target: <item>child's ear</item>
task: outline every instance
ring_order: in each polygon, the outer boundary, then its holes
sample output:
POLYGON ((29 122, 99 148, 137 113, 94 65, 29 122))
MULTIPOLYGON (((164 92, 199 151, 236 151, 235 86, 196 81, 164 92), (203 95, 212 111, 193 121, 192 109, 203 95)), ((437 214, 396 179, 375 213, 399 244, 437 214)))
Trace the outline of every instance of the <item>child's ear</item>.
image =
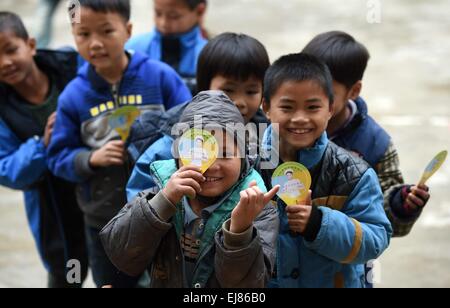
POLYGON ((334 114, 335 109, 335 105, 334 102, 331 102, 329 106, 329 116, 328 120, 329 122, 332 118, 334 114))
POLYGON ((362 82, 361 80, 359 81, 353 85, 349 92, 349 96, 351 100, 355 100, 360 96, 362 89, 362 82))
POLYGON ((203 22, 204 14, 205 16, 206 10, 207 8, 206 3, 201 3, 195 8, 197 9, 195 9, 198 16, 199 17, 201 22, 203 22))
POLYGON ((27 44, 30 49, 33 56, 35 56, 37 52, 37 44, 36 39, 32 38, 29 38, 27 42, 27 44))
POLYGON ((263 97, 262 104, 262 108, 268 120, 271 121, 270 116, 270 105, 263 97))
POLYGON ((130 22, 128 22, 126 27, 127 31, 128 39, 131 38, 133 30, 133 24, 130 22))

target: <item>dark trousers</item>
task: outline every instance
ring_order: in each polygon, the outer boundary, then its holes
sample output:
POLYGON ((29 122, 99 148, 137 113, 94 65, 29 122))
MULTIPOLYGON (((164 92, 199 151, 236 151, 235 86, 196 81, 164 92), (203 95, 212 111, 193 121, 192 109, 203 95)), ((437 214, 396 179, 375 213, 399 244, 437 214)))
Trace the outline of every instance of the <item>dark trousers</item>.
POLYGON ((93 279, 97 287, 100 288, 104 286, 111 285, 115 288, 135 288, 140 277, 130 277, 119 271, 110 261, 102 245, 99 234, 101 230, 92 227, 86 226, 86 239, 88 250, 89 264, 92 271, 93 279))

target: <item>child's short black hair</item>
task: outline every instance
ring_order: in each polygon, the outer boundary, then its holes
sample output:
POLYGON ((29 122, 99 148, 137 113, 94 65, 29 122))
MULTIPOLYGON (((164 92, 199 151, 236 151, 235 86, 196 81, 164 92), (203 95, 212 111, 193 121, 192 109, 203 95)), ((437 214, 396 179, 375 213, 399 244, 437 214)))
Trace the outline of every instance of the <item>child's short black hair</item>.
POLYGON ((291 81, 297 82, 308 81, 315 81, 323 89, 331 104, 334 102, 333 81, 330 71, 326 65, 314 56, 303 53, 285 55, 277 60, 267 71, 264 83, 264 98, 266 103, 270 104, 271 99, 283 83, 291 81))
POLYGON ((365 46, 358 42, 350 35, 346 33, 338 31, 334 31, 321 34, 317 36, 304 48, 303 52, 316 56, 328 66, 330 70, 334 80, 345 85, 349 90, 354 84, 363 79, 364 73, 367 67, 370 56, 369 52, 365 46))
POLYGON ((205 4, 205 5, 207 4, 207 0, 184 0, 184 1, 191 10, 193 10, 199 6, 201 4, 205 4))
POLYGON ((29 35, 20 17, 16 14, 9 12, 0 12, 0 31, 1 33, 9 31, 13 32, 17 37, 23 39, 23 40, 27 40, 29 39, 29 35))
POLYGON ((81 6, 82 7, 91 9, 95 12, 106 13, 117 13, 127 22, 131 19, 131 9, 130 0, 78 0, 81 6))
POLYGON ((228 33, 223 33, 210 41, 205 47, 199 57, 197 72, 197 84, 199 92, 209 90, 213 78, 219 75, 237 80, 244 81, 253 76, 263 82, 265 73, 270 64, 269 56, 264 46, 257 40, 244 34, 228 33))

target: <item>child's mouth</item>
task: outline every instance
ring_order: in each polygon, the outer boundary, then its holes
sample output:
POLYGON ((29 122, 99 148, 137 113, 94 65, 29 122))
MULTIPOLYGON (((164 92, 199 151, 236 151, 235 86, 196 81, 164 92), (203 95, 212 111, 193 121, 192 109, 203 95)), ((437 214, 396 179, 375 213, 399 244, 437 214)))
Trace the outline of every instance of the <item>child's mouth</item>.
POLYGON ((218 182, 223 178, 213 177, 206 177, 206 179, 204 183, 213 183, 218 182))
POLYGON ((6 79, 8 79, 14 76, 15 76, 18 71, 17 69, 13 69, 2 73, 1 76, 6 79))
POLYGON ((95 54, 97 55, 92 55, 91 58, 93 60, 100 60, 105 59, 109 56, 106 54, 95 54))
POLYGON ((286 130, 292 134, 297 135, 303 135, 313 132, 313 129, 292 129, 289 128, 286 130))

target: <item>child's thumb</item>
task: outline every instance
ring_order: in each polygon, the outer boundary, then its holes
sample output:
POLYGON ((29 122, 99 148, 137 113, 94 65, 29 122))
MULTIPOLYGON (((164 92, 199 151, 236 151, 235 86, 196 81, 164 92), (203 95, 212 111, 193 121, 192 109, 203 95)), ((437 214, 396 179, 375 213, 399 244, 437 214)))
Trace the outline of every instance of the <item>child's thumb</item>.
POLYGON ((313 191, 309 190, 307 199, 306 200, 305 206, 306 205, 311 205, 312 207, 312 192, 313 191))
POLYGON ((266 194, 264 196, 264 204, 268 204, 275 196, 278 192, 280 188, 280 185, 277 185, 270 191, 266 194))

